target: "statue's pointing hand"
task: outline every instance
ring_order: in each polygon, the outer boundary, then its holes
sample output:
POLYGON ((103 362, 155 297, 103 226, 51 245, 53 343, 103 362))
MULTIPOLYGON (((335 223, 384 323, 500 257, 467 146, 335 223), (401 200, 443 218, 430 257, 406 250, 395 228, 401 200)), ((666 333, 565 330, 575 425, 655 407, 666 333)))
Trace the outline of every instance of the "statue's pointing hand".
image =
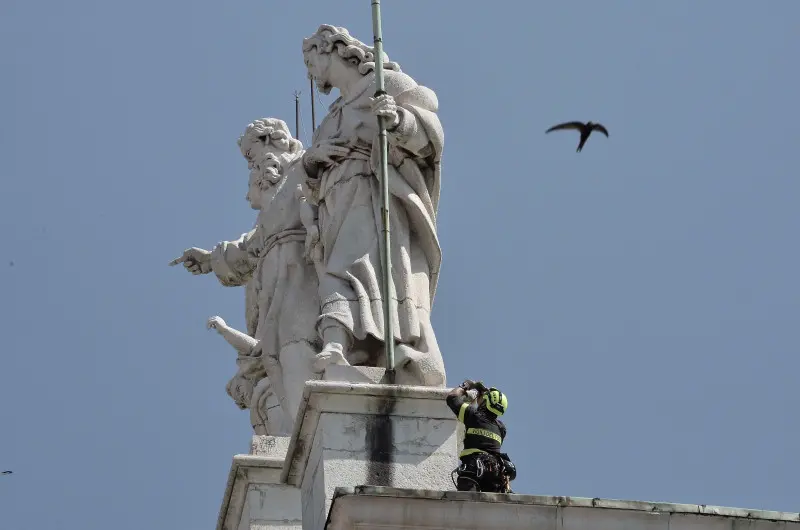
POLYGON ((170 266, 174 266, 180 263, 183 263, 186 269, 193 274, 197 275, 210 273, 212 269, 211 264, 211 252, 197 247, 192 247, 192 248, 185 250, 181 256, 173 260, 169 264, 170 266))
POLYGON ((391 129, 397 126, 400 120, 396 103, 393 97, 388 94, 383 94, 377 97, 371 98, 372 108, 372 113, 386 119, 386 125, 387 129, 391 129))

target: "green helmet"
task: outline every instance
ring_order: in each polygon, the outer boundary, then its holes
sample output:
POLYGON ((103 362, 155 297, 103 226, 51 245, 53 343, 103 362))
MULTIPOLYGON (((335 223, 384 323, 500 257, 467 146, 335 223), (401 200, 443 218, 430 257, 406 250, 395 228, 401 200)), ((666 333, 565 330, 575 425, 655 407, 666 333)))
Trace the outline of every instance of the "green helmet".
POLYGON ((502 416, 505 412, 508 406, 508 401, 506 396, 496 388, 492 387, 484 394, 485 407, 497 416, 502 416))

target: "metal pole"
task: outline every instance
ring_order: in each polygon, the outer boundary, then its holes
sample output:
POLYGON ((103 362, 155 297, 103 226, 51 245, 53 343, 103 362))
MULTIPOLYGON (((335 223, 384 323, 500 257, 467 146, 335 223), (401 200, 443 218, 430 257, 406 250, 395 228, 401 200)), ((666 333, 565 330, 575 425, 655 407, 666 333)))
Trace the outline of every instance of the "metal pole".
MULTIPOLYGON (((381 186, 383 238, 382 254, 384 327, 384 337, 387 377, 390 383, 394 383, 394 330, 391 307, 392 298, 391 265, 391 255, 390 218, 389 213, 390 201, 388 179, 388 147, 385 118, 378 116, 380 159, 380 182, 381 186)), ((376 90, 375 98, 385 94, 382 36, 380 8, 380 0, 371 0, 374 41, 375 69, 376 90)))
POLYGON ((301 92, 297 91, 294 93, 295 97, 295 117, 296 125, 295 140, 300 138, 300 107, 299 96, 301 92))
POLYGON ((316 129, 315 114, 315 101, 314 86, 314 82, 313 78, 309 77, 310 85, 311 110, 312 130, 312 138, 311 142, 313 142, 313 133, 316 129))

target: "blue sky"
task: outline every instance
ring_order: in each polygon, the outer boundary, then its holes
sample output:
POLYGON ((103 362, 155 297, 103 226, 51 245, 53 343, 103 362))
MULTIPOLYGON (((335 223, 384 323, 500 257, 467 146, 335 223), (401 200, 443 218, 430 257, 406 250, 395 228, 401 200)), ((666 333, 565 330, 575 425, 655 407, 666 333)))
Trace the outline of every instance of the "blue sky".
MULTIPOLYGON (((518 464, 517 492, 699 503, 797 512, 800 309, 798 68, 800 2, 689 1, 432 2, 425 0, 386 1, 383 6, 385 50, 409 75, 437 92, 446 136, 439 227, 445 259, 434 308, 434 324, 453 386, 468 377, 502 387, 510 397, 507 449, 518 464), (600 120, 612 136, 593 136, 579 155, 576 132, 543 133, 550 126, 564 120, 600 120)), ((294 90, 303 91, 303 141, 308 142, 311 116, 300 42, 322 23, 341 24, 366 43, 372 40, 369 2, 155 2, 4 0, 0 6, 0 234, 0 318, 0 467, 15 474, 0 477, 0 516, 6 529, 207 528, 214 526, 232 456, 249 449, 249 418, 225 395, 225 384, 235 370, 233 350, 204 326, 211 314, 243 326, 243 292, 166 265, 187 246, 209 247, 247 231, 255 218, 245 201, 247 169, 235 141, 250 120, 271 115, 294 121, 294 90)), ((317 121, 333 96, 321 97, 317 121)))

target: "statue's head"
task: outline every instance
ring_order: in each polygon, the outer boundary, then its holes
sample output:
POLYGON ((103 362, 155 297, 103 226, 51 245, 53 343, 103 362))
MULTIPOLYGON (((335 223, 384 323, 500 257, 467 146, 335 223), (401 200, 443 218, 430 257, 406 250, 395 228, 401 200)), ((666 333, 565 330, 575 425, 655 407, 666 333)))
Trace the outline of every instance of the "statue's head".
POLYGON ((229 381, 226 386, 226 391, 240 409, 247 409, 251 404, 254 390, 256 386, 266 375, 258 359, 247 359, 240 367, 240 369, 229 381))
POLYGON ((272 154, 284 163, 292 160, 302 153, 303 147, 300 141, 292 137, 288 125, 282 120, 275 118, 264 118, 256 120, 248 125, 243 133, 239 138, 237 143, 251 170, 255 168, 256 161, 260 160, 266 154, 272 154))
MULTIPOLYGON (((330 25, 321 25, 313 35, 303 40, 303 50, 304 60, 310 77, 314 79, 320 92, 327 95, 335 86, 332 69, 345 68, 353 70, 362 76, 366 75, 375 68, 375 57, 374 48, 369 46, 350 35, 347 29, 330 25)), ((383 63, 386 70, 400 71, 399 64, 389 61, 388 57, 384 52, 383 63)))
POLYGON ((283 169, 287 165, 293 160, 302 155, 303 147, 300 141, 292 137, 287 124, 282 120, 275 118, 262 118, 250 123, 237 141, 242 154, 247 161, 250 172, 248 187, 246 198, 253 209, 261 209, 265 202, 264 193, 280 181, 283 169))
POLYGON ((249 407, 255 383, 252 379, 240 376, 237 375, 228 382, 226 386, 226 390, 228 394, 234 401, 239 408, 243 410, 249 407))

